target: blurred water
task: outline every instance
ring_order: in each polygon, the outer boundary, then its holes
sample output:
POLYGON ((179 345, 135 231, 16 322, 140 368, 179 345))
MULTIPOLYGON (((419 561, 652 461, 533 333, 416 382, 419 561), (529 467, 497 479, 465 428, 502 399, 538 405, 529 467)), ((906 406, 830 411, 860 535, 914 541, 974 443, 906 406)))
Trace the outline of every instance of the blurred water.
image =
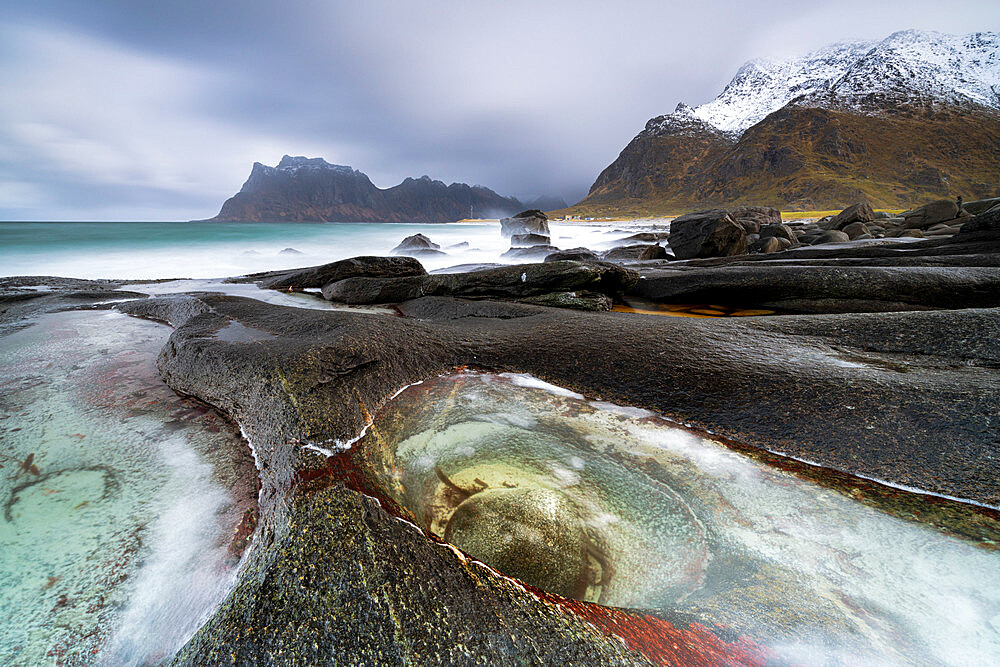
MULTIPOLYGON (((411 512, 422 528, 443 537, 454 534, 454 517, 460 517, 461 548, 504 571, 495 558, 517 569, 513 576, 535 575, 552 581, 554 565, 587 571, 586 588, 573 596, 613 606, 687 613, 721 624, 777 650, 778 663, 846 665, 899 664, 994 665, 1000 652, 1000 552, 986 538, 977 545, 856 501, 850 492, 839 492, 744 455, 641 410, 595 402, 526 377, 467 373, 428 379, 403 391, 380 413, 366 436, 355 445, 356 456, 372 463, 386 493, 411 512), (563 507, 540 519, 551 507, 530 507, 524 492, 535 488, 562 498, 563 507), (559 551, 558 532, 578 532, 587 544, 582 565, 577 539, 565 539, 566 552, 532 565, 532 554, 559 551)), ((902 491, 892 497, 920 516, 949 511, 942 505, 902 491)), ((996 520, 982 515, 977 525, 996 529, 996 520)))
POLYGON ((154 359, 171 331, 168 327, 102 310, 44 315, 28 327, 0 336, 0 495, 0 665, 74 664, 150 665, 170 656, 189 638, 231 587, 239 557, 229 549, 234 532, 255 494, 255 471, 245 446, 230 426, 208 409, 176 396, 158 377, 154 359), (30 455, 34 469, 21 469, 30 455))
MULTIPOLYGON (((420 232, 439 244, 446 255, 419 258, 429 270, 465 263, 516 262, 500 258, 510 245, 501 235, 499 223, 403 224, 340 223, 206 223, 0 222, 0 276, 27 275, 50 275, 81 278, 151 279, 156 278, 214 278, 241 275, 254 272, 315 265, 360 255, 385 255, 404 238, 420 232), (466 242, 469 247, 448 248, 466 242)), ((581 246, 604 249, 614 237, 606 227, 576 223, 551 223, 553 245, 563 248, 581 246)), ((617 236, 623 237, 636 230, 632 229, 617 236)))

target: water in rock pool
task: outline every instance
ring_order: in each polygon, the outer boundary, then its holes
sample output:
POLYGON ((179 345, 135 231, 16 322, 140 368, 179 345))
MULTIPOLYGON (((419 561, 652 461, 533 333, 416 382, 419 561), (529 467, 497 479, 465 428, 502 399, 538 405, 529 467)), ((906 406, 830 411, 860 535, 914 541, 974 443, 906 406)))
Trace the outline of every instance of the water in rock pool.
POLYGON ((30 325, 0 336, 0 503, 0 664, 154 664, 172 655, 195 631, 231 587, 243 546, 241 539, 255 513, 256 473, 246 447, 233 427, 208 408, 177 396, 163 384, 156 372, 155 358, 170 332, 168 327, 111 312, 82 311, 43 315, 30 325))
POLYGON ((1000 528, 995 513, 966 506, 958 508, 903 491, 883 489, 905 513, 864 504, 844 492, 748 456, 646 412, 588 400, 524 376, 463 373, 431 379, 407 389, 380 411, 366 436, 353 446, 353 457, 372 471, 380 487, 419 525, 506 574, 558 594, 608 605, 656 611, 719 624, 768 646, 776 659, 807 664, 990 664, 1000 655, 1000 554, 992 539, 957 538, 931 525, 899 518, 903 514, 925 514, 932 525, 934 512, 984 512, 973 522, 994 538, 1000 528))

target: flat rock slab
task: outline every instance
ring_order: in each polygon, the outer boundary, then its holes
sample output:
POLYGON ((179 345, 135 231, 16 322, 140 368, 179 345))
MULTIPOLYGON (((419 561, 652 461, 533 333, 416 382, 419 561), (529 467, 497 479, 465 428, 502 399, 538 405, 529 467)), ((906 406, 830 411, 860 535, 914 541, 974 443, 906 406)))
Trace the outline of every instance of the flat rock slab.
POLYGON ((739 266, 644 271, 643 278, 630 293, 644 298, 667 303, 711 303, 772 308, 805 312, 875 312, 943 308, 1000 307, 1000 267, 937 267, 915 266, 887 267, 826 265, 819 266, 746 264, 739 266))
POLYGON ((745 445, 783 452, 839 470, 993 505, 1000 504, 1000 440, 995 406, 1000 402, 1000 313, 998 309, 716 320, 707 321, 614 313, 588 313, 430 297, 399 305, 404 318, 289 308, 220 295, 139 300, 121 307, 128 313, 175 322, 178 327, 158 359, 161 373, 172 388, 221 407, 241 423, 260 462, 262 533, 234 593, 178 657, 178 664, 267 662, 316 663, 349 655, 364 663, 474 662, 486 656, 497 664, 565 662, 595 664, 697 663, 755 663, 753 648, 702 619, 707 635, 670 635, 689 625, 680 618, 643 635, 671 639, 655 649, 632 641, 641 624, 664 621, 577 603, 564 604, 514 583, 436 543, 394 516, 391 505, 377 494, 337 451, 366 425, 371 415, 402 387, 461 366, 526 373, 595 398, 651 409, 745 445), (233 320, 274 337, 242 343, 220 341, 210 335, 233 320), (329 459, 310 448, 329 449, 329 459))
POLYGON ((440 274, 399 278, 352 278, 329 284, 322 289, 324 298, 351 304, 396 303, 424 296, 454 296, 480 298, 521 298, 556 292, 587 290, 611 295, 625 291, 638 281, 638 273, 612 264, 587 262, 559 261, 508 266, 466 273, 440 274))

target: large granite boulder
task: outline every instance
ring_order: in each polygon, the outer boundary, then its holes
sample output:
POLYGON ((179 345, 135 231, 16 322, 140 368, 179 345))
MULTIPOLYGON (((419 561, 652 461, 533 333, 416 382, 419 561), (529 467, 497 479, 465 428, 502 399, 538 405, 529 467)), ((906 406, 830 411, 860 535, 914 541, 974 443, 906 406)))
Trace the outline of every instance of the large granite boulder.
POLYGON ((595 262, 601 259, 595 252, 583 247, 573 248, 574 249, 562 250, 557 252, 553 252, 545 256, 544 262, 565 261, 591 261, 595 262))
POLYGON ((410 257, 390 257, 360 256, 314 267, 309 267, 283 272, 270 272, 266 274, 255 274, 261 277, 260 286, 269 289, 288 289, 299 290, 311 288, 319 288, 328 283, 352 277, 396 277, 426 275, 426 271, 417 259, 410 257))
POLYGON ((440 251, 440 245, 431 241, 428 237, 420 233, 407 237, 398 245, 390 251, 394 255, 404 255, 408 256, 429 255, 441 255, 446 254, 440 251))
POLYGON ((747 239, 745 229, 734 221, 727 211, 720 209, 714 209, 680 216, 672 221, 669 243, 674 255, 679 259, 690 259, 702 257, 715 257, 747 254, 747 239))
POLYGON ((985 212, 981 213, 970 219, 962 225, 959 231, 960 236, 964 236, 975 233, 978 235, 995 236, 1000 236, 1000 203, 985 212))
POLYGON ((759 206, 740 206, 729 211, 729 216, 749 234, 754 233, 758 233, 762 225, 781 224, 781 215, 779 210, 773 207, 759 206))
POLYGON ((550 254, 559 250, 559 248, 548 244, 542 244, 523 247, 512 247, 500 256, 506 259, 527 260, 541 260, 550 254))
POLYGON ((962 207, 965 211, 974 216, 983 213, 1000 204, 1000 198, 989 198, 987 199, 977 200, 963 203, 962 207))
POLYGON ((657 244, 639 244, 619 247, 607 251, 604 255, 604 259, 610 261, 633 260, 638 260, 643 261, 647 260, 668 259, 668 254, 664 248, 657 244))
POLYGON ((832 230, 823 231, 819 236, 814 238, 811 242, 812 245, 837 242, 845 242, 850 240, 850 236, 845 232, 830 229, 832 230))
POLYGON ((398 278, 350 278, 325 285, 322 295, 327 299, 353 304, 396 303, 424 296, 452 296, 470 298, 523 298, 555 292, 586 290, 614 296, 628 290, 638 282, 639 274, 626 268, 607 263, 559 261, 555 262, 515 265, 466 273, 429 275, 398 278))
POLYGON ((909 229, 925 229, 939 223, 954 220, 960 217, 961 211, 957 203, 951 200, 938 200, 901 214, 905 221, 905 227, 909 229))
POLYGON ((853 240, 863 235, 870 235, 871 232, 868 226, 861 222, 856 222, 846 225, 840 232, 847 234, 850 239, 853 240))
POLYGON ((763 254, 779 252, 785 249, 779 238, 772 236, 768 236, 759 239, 749 246, 749 252, 754 253, 763 254))
POLYGON ((501 219, 501 233, 503 237, 508 238, 518 234, 534 234, 546 236, 550 236, 547 216, 542 211, 536 210, 529 210, 519 213, 512 217, 501 219))
POLYGON ((549 236, 531 233, 526 234, 515 234, 511 236, 510 242, 512 247, 528 247, 542 245, 548 245, 552 242, 549 236))
POLYGON ((780 223, 762 225, 759 231, 760 239, 771 237, 783 238, 793 243, 798 239, 791 228, 784 224, 780 223))
POLYGON ((825 226, 827 230, 841 230, 846 226, 852 223, 857 222, 867 223, 875 220, 875 214, 870 205, 864 202, 859 202, 843 210, 827 222, 825 226))

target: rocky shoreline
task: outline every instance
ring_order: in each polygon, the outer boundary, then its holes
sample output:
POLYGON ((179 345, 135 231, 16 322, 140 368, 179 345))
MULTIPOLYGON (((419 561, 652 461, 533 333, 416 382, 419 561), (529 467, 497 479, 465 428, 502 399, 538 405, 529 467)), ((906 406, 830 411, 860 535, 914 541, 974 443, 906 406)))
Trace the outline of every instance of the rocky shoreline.
POLYGON ((954 236, 920 241, 878 240, 690 260, 552 261, 459 274, 427 275, 414 259, 358 258, 321 267, 247 277, 275 289, 311 289, 347 303, 393 303, 398 316, 291 308, 216 293, 144 298, 115 290, 121 283, 43 278, 0 280, 0 319, 5 327, 53 308, 106 307, 168 323, 176 329, 159 357, 159 372, 174 390, 209 403, 237 420, 253 448, 261 475, 260 520, 245 570, 231 596, 175 659, 176 664, 307 664, 347 655, 359 663, 459 662, 627 664, 763 664, 773 653, 742 628, 716 628, 711 618, 615 610, 554 596, 512 580, 421 532, 381 488, 362 451, 348 446, 400 388, 460 368, 525 373, 596 399, 644 408, 750 451, 775 452, 843 473, 935 495, 914 497, 953 517, 936 523, 932 512, 913 512, 917 519, 995 550, 1000 504, 1000 464, 996 407, 1000 402, 1000 230, 995 209, 969 218, 954 236), (631 295, 666 302, 773 306, 810 315, 695 320, 601 311, 631 295))

